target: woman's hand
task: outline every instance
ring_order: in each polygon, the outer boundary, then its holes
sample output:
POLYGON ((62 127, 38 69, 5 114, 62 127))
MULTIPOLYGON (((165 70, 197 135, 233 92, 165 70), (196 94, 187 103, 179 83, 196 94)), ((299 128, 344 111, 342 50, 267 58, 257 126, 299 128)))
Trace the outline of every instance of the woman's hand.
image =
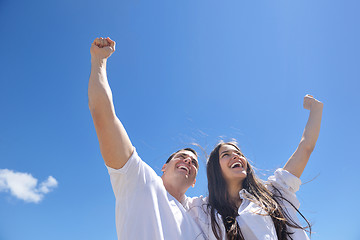
POLYGON ((303 103, 303 107, 308 110, 317 110, 317 109, 321 110, 323 107, 323 103, 314 98, 312 95, 306 94, 308 95, 305 95, 303 103))

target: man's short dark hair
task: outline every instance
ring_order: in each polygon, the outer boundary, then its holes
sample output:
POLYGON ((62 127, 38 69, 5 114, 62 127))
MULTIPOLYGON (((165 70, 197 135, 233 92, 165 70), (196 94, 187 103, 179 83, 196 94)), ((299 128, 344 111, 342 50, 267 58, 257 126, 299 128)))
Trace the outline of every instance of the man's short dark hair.
POLYGON ((198 157, 197 153, 194 149, 190 148, 183 148, 185 149, 181 149, 177 151, 170 155, 170 156, 166 162, 166 165, 171 159, 172 161, 172 159, 175 155, 177 153, 184 150, 187 151, 189 151, 195 154, 196 157, 198 157))

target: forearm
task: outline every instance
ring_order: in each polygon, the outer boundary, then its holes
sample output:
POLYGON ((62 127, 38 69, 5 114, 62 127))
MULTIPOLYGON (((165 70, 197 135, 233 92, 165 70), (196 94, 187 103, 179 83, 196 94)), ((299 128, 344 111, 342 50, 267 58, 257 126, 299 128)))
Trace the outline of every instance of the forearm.
POLYGON ((106 66, 106 59, 98 60, 92 59, 91 64, 91 71, 88 88, 89 107, 91 112, 93 116, 115 114, 112 97, 112 93, 107 79, 106 66))
POLYGON ((312 152, 315 147, 319 135, 321 122, 323 106, 322 104, 320 105, 314 106, 314 109, 311 109, 310 112, 309 117, 302 136, 301 142, 308 151, 312 152))

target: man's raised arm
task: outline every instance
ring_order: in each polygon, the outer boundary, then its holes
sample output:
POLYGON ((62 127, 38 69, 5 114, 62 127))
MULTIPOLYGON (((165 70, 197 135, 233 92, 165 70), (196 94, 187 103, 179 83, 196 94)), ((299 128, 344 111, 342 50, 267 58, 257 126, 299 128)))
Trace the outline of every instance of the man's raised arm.
POLYGON ((133 151, 133 147, 127 134, 122 124, 116 115, 113 103, 112 94, 107 78, 106 69, 107 58, 115 51, 115 42, 108 38, 96 38, 92 44, 90 49, 91 55, 91 72, 88 89, 89 106, 99 141, 101 153, 106 165, 112 168, 117 169, 122 168, 130 157, 133 151))

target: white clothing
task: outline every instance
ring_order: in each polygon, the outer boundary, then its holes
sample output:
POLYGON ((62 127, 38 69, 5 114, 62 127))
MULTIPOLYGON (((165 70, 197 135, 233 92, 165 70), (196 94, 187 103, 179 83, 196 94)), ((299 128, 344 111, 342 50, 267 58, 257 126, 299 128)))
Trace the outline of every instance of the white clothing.
POLYGON ((203 234, 191 217, 187 213, 182 204, 169 194, 164 187, 162 179, 144 162, 139 157, 134 147, 134 152, 125 165, 120 169, 114 169, 107 166, 116 200, 116 225, 118 240, 140 240, 144 239, 159 240, 176 240, 180 239, 189 240, 197 240, 204 239, 203 234))
MULTIPOLYGON (((239 193, 242 202, 238 210, 239 215, 236 219, 239 225, 244 238, 247 240, 278 240, 275 227, 271 218, 259 205, 249 200, 254 197, 243 188, 239 193)), ((282 196, 292 203, 298 210, 300 204, 295 194, 301 184, 301 180, 284 169, 277 169, 274 174, 275 175, 269 177, 267 182, 265 182, 267 188, 271 191, 272 190, 271 183, 281 192, 282 196)), ((212 230, 210 212, 207 208, 208 198, 201 197, 187 198, 185 207, 189 212, 200 227, 204 233, 206 238, 210 240, 216 240, 215 236, 212 230)), ((300 225, 297 216, 297 211, 286 201, 281 201, 283 205, 282 206, 296 223, 300 225)), ((309 239, 305 231, 300 229, 288 228, 291 232, 295 232, 290 236, 295 240, 307 240, 309 239)), ((222 232, 223 238, 225 240, 225 228, 220 214, 216 212, 217 221, 219 224, 222 232)))

